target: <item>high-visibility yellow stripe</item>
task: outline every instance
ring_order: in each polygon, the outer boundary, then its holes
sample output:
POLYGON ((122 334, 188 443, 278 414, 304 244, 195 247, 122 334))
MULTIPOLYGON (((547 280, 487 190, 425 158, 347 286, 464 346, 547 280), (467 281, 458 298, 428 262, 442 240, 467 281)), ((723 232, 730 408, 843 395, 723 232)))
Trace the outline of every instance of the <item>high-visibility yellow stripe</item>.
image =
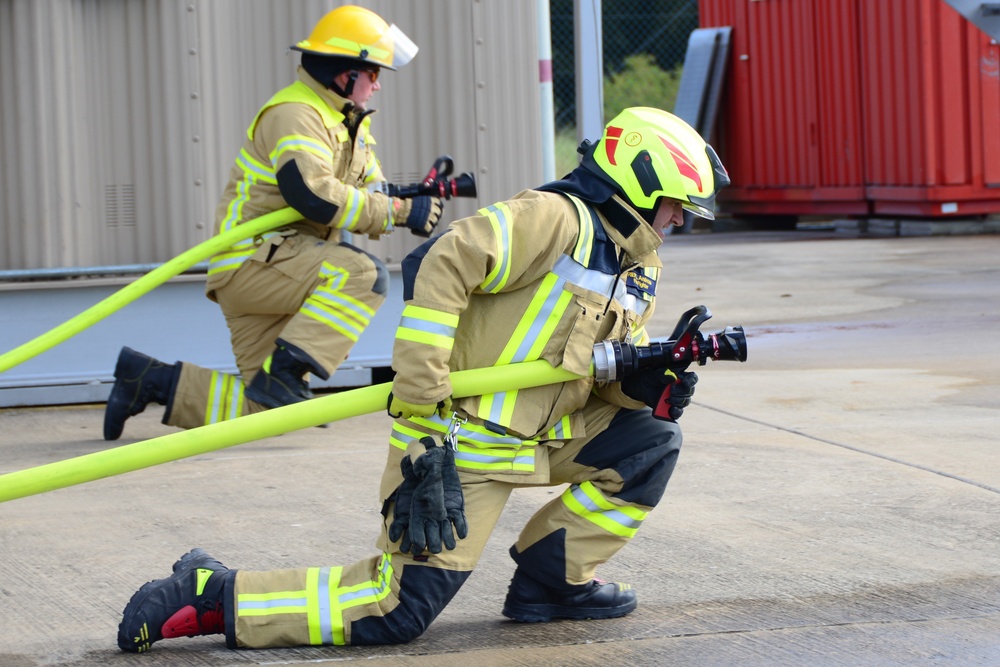
MULTIPOLYGON (((252 141, 256 126, 262 114, 271 107, 283 103, 296 103, 305 104, 316 110, 322 117, 325 127, 329 129, 344 120, 344 115, 328 106, 318 94, 301 81, 296 81, 274 94, 259 110, 247 129, 247 138, 252 141)), ((347 140, 347 129, 342 127, 341 131, 346 137, 337 136, 338 140, 342 142, 347 140)), ((371 118, 365 118, 367 122, 371 118)))
MULTIPOLYGON (((457 445, 456 462, 461 468, 493 472, 506 471, 518 471, 531 472, 535 471, 535 447, 539 442, 533 439, 523 440, 517 436, 497 434, 481 425, 466 423, 460 426, 457 433, 457 445)), ((412 442, 426 436, 427 432, 416 428, 412 424, 443 434, 449 430, 450 421, 435 415, 427 418, 414 418, 410 420, 398 420, 394 423, 390 441, 391 445, 404 451, 412 442)))
POLYGON ((350 231, 356 227, 367 200, 360 190, 352 187, 347 187, 347 199, 344 204, 340 209, 340 215, 336 216, 331 224, 336 228, 350 231))
MULTIPOLYGON (((550 273, 544 277, 521 318, 510 339, 494 365, 509 365, 514 361, 516 352, 524 340, 529 329, 533 326, 548 298, 559 279, 554 274, 550 273)), ((535 359, 518 359, 519 361, 535 359)))
POLYGON ((346 609, 367 604, 377 603, 387 597, 392 591, 391 587, 393 574, 393 570, 390 554, 383 552, 378 568, 379 570, 378 579, 346 587, 341 587, 336 590, 336 605, 341 612, 346 609))
POLYGON ((497 256, 495 265, 480 286, 485 291, 489 293, 496 293, 501 291, 505 286, 510 274, 510 219, 511 213, 509 207, 503 203, 498 203, 480 210, 478 213, 487 217, 495 234, 497 242, 497 256))
POLYGON ((391 51, 368 44, 361 44, 357 41, 336 37, 332 37, 323 41, 323 44, 332 47, 337 47, 347 52, 347 54, 366 53, 369 60, 385 62, 391 58, 391 51))
POLYGON ((634 536, 648 512, 629 506, 616 505, 606 498, 590 481, 577 485, 571 485, 562 495, 562 500, 569 510, 590 522, 613 534, 629 539, 634 536))
POLYGON ((559 422, 547 431, 546 434, 549 439, 556 440, 567 440, 573 437, 571 426, 571 422, 570 415, 564 415, 559 422))
POLYGON ((236 612, 238 617, 256 617, 274 615, 307 613, 307 590, 298 590, 296 591, 280 591, 264 593, 242 593, 237 595, 237 608, 236 612))
POLYGON ((452 327, 457 327, 459 320, 459 316, 448 312, 412 305, 406 305, 402 312, 402 316, 452 327))
POLYGON ((591 213, 585 204, 578 197, 567 195, 577 209, 579 225, 579 232, 577 241, 572 256, 579 263, 585 266, 589 264, 589 260, 593 249, 594 235, 594 231, 591 213))
POLYGON ((236 159, 236 164, 241 168, 244 173, 244 181, 252 184, 259 180, 266 182, 272 185, 277 185, 276 175, 271 165, 263 163, 254 158, 245 148, 242 147, 236 159))
POLYGON ((465 445, 460 442, 457 446, 457 451, 455 455, 456 465, 462 468, 489 472, 514 471, 533 472, 535 468, 535 449, 532 445, 514 450, 503 448, 484 448, 465 445))
POLYGON ((410 341, 430 345, 448 350, 452 350, 454 345, 454 338, 451 338, 435 334, 429 334, 408 329, 397 329, 396 339, 410 341))
POLYGON ((290 151, 294 151, 310 153, 329 163, 333 161, 333 153, 327 145, 314 138, 303 135, 288 135, 280 139, 269 155, 272 166, 276 168, 281 156, 290 151))
POLYGON ((370 322, 370 318, 335 303, 331 304, 319 299, 312 294, 303 304, 298 312, 318 321, 356 342, 370 322))
POLYGON ((410 341, 430 345, 448 350, 454 349, 454 334, 459 321, 458 315, 419 306, 407 305, 403 310, 395 335, 396 339, 410 341))
POLYGON ((320 587, 320 568, 308 568, 306 576, 306 590, 313 593, 308 596, 307 607, 307 621, 309 636, 309 643, 312 645, 322 645, 323 639, 319 599, 320 587))

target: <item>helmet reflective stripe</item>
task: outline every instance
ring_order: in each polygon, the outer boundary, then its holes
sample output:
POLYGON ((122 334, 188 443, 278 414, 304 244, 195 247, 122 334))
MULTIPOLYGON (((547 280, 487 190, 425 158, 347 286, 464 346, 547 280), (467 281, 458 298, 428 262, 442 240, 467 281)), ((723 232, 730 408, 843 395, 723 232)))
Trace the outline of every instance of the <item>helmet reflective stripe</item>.
POLYGON ((667 148, 677 167, 681 175, 690 179, 695 182, 698 192, 703 190, 702 178, 698 171, 697 166, 685 155, 681 149, 673 144, 665 138, 661 136, 659 138, 667 148))
POLYGON ((414 57, 418 48, 396 25, 389 25, 377 14, 365 8, 348 5, 330 11, 318 21, 307 39, 298 42, 291 49, 322 56, 339 57, 393 70, 406 64, 414 57))

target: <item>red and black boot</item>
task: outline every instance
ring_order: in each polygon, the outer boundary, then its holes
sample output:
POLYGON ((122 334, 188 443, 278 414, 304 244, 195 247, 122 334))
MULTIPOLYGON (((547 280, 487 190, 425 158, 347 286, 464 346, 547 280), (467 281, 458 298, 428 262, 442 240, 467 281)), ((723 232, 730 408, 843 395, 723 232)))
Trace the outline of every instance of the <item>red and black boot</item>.
POLYGON ((123 619, 119 626, 118 645, 124 652, 147 652, 155 641, 176 637, 221 634, 225 632, 224 598, 237 571, 228 569, 201 549, 194 549, 180 558, 173 566, 173 573, 170 577, 146 583, 133 595, 123 612, 123 619))

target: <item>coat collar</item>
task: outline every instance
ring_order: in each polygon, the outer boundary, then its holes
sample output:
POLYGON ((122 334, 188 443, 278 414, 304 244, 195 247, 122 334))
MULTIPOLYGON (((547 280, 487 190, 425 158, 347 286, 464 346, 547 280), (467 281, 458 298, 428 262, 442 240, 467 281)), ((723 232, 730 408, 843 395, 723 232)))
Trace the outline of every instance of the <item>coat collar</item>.
POLYGON ((317 94, 324 103, 333 110, 338 112, 348 119, 348 126, 355 125, 363 119, 375 113, 375 109, 358 110, 349 99, 342 97, 320 83, 309 74, 300 65, 296 73, 299 80, 317 94), (357 116, 357 120, 352 123, 352 116, 357 116))
POLYGON ((561 180, 548 183, 536 188, 541 191, 559 192, 575 196, 594 206, 601 215, 602 224, 613 242, 626 252, 626 263, 660 266, 656 251, 663 241, 649 223, 644 220, 627 202, 618 195, 612 186, 584 168, 578 167, 561 180))

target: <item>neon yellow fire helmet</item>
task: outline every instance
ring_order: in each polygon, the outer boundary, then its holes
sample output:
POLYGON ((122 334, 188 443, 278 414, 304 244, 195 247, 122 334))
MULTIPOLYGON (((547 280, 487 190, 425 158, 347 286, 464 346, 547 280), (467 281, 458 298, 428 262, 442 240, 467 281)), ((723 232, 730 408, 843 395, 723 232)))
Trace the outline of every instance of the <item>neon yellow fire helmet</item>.
POLYGON ((663 110, 647 107, 633 107, 624 110, 606 125, 602 139, 595 144, 581 146, 584 166, 615 186, 629 203, 642 213, 654 210, 660 197, 668 197, 681 201, 684 208, 703 218, 714 219, 716 193, 730 183, 729 176, 713 148, 685 121, 663 110))
POLYGON ((395 70, 411 61, 419 48, 405 34, 394 25, 389 25, 377 14, 367 9, 351 5, 345 5, 332 10, 318 21, 308 38, 297 43, 291 49, 315 55, 337 57, 395 70))

